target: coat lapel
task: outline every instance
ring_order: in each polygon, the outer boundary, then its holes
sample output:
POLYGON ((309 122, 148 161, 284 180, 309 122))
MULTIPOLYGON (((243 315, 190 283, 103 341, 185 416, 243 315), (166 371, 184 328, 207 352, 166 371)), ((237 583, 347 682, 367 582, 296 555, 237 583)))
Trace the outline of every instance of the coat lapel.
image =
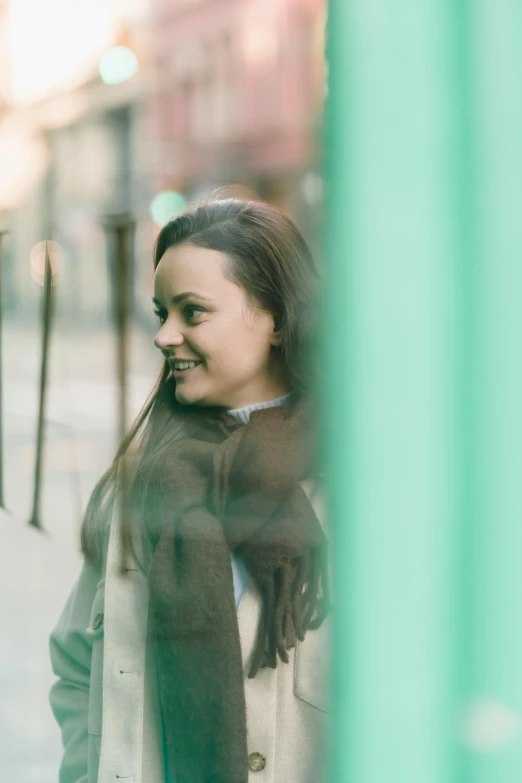
MULTIPOLYGON (((129 571, 123 575, 120 570, 121 556, 121 534, 118 504, 115 503, 108 549, 105 596, 105 625, 107 632, 104 641, 102 737, 98 777, 99 783, 112 783, 118 779, 141 783, 163 783, 162 756, 158 738, 158 711, 155 701, 154 674, 151 661, 146 661, 148 607, 149 599, 146 579, 136 563, 128 562, 129 571)), ((127 457, 124 464, 131 471, 136 459, 127 457)))

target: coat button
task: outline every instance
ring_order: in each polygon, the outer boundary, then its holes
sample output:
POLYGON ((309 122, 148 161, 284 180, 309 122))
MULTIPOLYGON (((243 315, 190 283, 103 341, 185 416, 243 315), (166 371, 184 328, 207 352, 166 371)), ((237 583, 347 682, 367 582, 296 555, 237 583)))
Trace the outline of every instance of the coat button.
POLYGON ((104 617, 103 613, 98 613, 95 617, 92 624, 92 629, 95 631, 99 629, 102 625, 103 623, 104 617))
POLYGON ((265 768, 266 764, 266 758, 261 754, 257 752, 249 754, 249 767, 251 771, 256 772, 261 771, 265 768))

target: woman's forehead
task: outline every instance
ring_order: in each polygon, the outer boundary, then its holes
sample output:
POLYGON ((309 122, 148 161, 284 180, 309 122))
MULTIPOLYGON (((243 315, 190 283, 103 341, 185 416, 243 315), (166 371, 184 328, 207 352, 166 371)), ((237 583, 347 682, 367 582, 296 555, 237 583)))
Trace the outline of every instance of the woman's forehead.
POLYGON ((187 245, 180 245, 167 250, 160 260, 154 276, 154 289, 155 293, 170 297, 179 295, 188 291, 193 291, 209 298, 218 294, 224 294, 231 293, 231 289, 237 289, 237 285, 231 282, 224 274, 224 268, 228 261, 226 255, 215 250, 187 245))

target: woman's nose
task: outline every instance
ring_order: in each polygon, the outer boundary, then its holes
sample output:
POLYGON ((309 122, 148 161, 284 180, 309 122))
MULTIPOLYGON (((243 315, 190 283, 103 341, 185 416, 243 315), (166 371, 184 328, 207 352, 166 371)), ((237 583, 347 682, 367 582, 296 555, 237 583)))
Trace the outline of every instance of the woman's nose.
POLYGON ((155 337, 154 342, 155 347, 164 353, 169 352, 170 348, 181 345, 184 340, 183 336, 180 331, 173 324, 169 325, 168 322, 162 325, 155 337))

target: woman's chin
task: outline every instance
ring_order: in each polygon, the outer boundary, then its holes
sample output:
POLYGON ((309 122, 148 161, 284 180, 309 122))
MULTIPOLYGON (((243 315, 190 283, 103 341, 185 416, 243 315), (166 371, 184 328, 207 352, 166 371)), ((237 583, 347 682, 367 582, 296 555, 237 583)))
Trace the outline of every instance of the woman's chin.
POLYGON ((176 385, 176 392, 175 394, 177 402, 183 405, 191 405, 198 404, 201 398, 201 394, 198 394, 196 389, 190 390, 192 389, 188 388, 181 384, 176 385))
POLYGON ((177 402, 183 405, 193 404, 194 400, 193 395, 187 394, 185 390, 180 389, 179 384, 176 388, 175 394, 177 402))

